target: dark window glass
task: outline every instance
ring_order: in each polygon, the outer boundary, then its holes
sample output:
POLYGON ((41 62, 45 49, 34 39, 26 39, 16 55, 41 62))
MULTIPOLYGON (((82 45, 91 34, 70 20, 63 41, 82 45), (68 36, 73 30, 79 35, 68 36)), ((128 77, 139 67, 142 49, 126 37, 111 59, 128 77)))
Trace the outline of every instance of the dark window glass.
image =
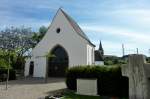
POLYGON ((61 29, 59 28, 57 28, 56 31, 58 33, 60 33, 61 29))

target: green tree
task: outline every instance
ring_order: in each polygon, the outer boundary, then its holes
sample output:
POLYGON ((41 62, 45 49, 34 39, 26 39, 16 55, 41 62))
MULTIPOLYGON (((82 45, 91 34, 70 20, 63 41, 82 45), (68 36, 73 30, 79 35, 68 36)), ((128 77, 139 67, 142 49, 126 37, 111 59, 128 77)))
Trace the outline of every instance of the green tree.
POLYGON ((24 53, 28 51, 33 46, 33 42, 32 37, 33 33, 31 29, 32 28, 27 28, 23 26, 19 27, 15 27, 11 26, 13 27, 7 28, 5 29, 0 32, 0 40, 1 40, 0 44, 0 48, 3 52, 4 59, 8 61, 8 55, 10 58, 10 65, 15 69, 20 69, 18 68, 22 69, 24 68, 24 64, 23 66, 25 59, 24 61, 25 57, 24 53), (18 60, 20 64, 15 63, 18 62, 18 60), (11 52, 10 50, 11 48, 11 52))
POLYGON ((120 57, 114 56, 108 56, 110 57, 105 57, 104 60, 104 64, 106 65, 110 65, 121 64, 125 64, 126 63, 125 60, 120 57))
POLYGON ((43 37, 47 31, 48 29, 48 28, 44 26, 41 26, 39 29, 40 37, 43 38, 43 37))
POLYGON ((39 29, 38 33, 34 33, 32 37, 32 38, 34 42, 33 48, 38 42, 40 42, 42 38, 43 38, 46 33, 48 29, 47 27, 43 26, 42 25, 39 29))
POLYGON ((9 64, 8 62, 10 57, 10 69, 14 68, 13 67, 12 65, 15 61, 16 63, 16 56, 15 52, 11 51, 11 52, 5 50, 1 50, 0 48, 0 68, 3 69, 7 69, 7 68, 9 64))
POLYGON ((7 69, 8 63, 7 61, 1 58, 0 59, 0 69, 7 69))

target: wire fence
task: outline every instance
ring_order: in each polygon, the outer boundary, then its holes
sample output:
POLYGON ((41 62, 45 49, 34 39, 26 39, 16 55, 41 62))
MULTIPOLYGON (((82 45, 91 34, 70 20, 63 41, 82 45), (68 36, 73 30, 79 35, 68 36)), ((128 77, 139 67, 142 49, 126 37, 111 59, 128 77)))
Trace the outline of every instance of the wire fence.
POLYGON ((121 56, 131 54, 142 54, 148 56, 146 57, 150 57, 150 49, 141 49, 137 48, 139 49, 136 48, 132 49, 134 48, 130 49, 126 49, 128 48, 124 49, 124 51, 123 53, 123 49, 113 49, 109 50, 105 49, 107 50, 104 49, 104 52, 107 56, 107 54, 112 55, 121 56))

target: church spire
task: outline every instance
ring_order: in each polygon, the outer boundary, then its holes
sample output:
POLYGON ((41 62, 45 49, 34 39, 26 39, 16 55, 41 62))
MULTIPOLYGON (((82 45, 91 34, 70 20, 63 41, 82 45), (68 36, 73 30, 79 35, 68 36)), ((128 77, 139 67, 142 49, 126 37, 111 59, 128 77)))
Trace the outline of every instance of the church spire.
POLYGON ((104 53, 101 41, 100 39, 99 49, 98 50, 100 51, 101 55, 104 55, 104 53))

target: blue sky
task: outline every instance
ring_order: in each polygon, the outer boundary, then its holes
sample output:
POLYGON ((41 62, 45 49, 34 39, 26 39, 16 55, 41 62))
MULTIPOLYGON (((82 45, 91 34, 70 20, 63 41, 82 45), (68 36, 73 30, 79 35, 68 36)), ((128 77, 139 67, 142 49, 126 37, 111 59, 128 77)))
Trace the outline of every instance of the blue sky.
POLYGON ((148 0, 92 0, 37 0, 12 0, 1 0, 0 3, 0 29, 3 29, 10 26, 21 26, 23 25, 27 27, 31 27, 35 30, 41 26, 43 25, 48 26, 51 22, 52 19, 56 13, 58 9, 58 8, 62 7, 79 25, 88 36, 93 43, 97 46, 98 46, 100 39, 102 42, 103 46, 105 53, 105 54, 121 56, 122 54, 122 47, 121 49, 122 43, 123 43, 125 47, 125 54, 131 54, 136 53, 136 48, 138 48, 140 53, 150 56, 150 15, 150 1, 148 0))

